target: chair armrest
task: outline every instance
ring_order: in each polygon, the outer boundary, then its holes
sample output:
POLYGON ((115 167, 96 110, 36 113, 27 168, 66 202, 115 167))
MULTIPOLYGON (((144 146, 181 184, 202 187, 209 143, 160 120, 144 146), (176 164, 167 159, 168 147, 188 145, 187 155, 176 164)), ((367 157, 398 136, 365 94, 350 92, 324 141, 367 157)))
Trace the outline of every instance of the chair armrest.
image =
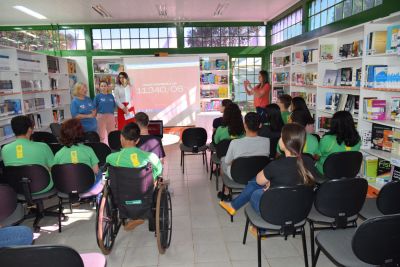
POLYGON ((23 194, 24 194, 25 199, 29 205, 33 205, 32 193, 30 187, 31 179, 27 178, 28 177, 23 177, 20 182, 22 183, 23 194))

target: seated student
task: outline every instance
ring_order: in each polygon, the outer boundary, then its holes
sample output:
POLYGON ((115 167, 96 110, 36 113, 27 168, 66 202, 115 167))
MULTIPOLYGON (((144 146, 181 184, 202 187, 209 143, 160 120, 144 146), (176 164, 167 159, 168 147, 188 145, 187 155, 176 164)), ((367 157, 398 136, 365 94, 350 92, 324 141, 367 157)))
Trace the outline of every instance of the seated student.
MULTIPOLYGON (((213 121, 213 132, 215 132, 217 128, 224 125, 223 120, 223 116, 216 118, 213 121)), ((219 110, 223 115, 225 108, 229 105, 233 103, 232 100, 228 99, 226 99, 222 100, 219 110)))
POLYGON ((286 123, 287 125, 290 114, 289 109, 289 108, 291 104, 292 98, 291 96, 287 94, 282 94, 284 95, 279 96, 277 101, 277 105, 279 106, 281 113, 282 119, 285 125, 286 123))
POLYGON ((237 104, 233 103, 225 108, 223 115, 223 120, 224 126, 219 126, 216 131, 213 140, 216 145, 221 141, 227 139, 234 139, 243 137, 245 133, 241 111, 237 104))
POLYGON ((31 245, 33 241, 33 233, 31 229, 29 227, 25 226, 10 226, 2 228, 1 224, 0 226, 0 248, 5 247, 18 246, 27 245, 31 245))
POLYGON ((352 115, 346 111, 337 111, 333 116, 331 122, 330 131, 324 135, 319 144, 319 151, 321 155, 316 165, 320 173, 323 174, 323 165, 326 159, 330 154, 338 152, 353 151, 359 151, 361 144, 361 139, 356 129, 352 115))
POLYGON ((100 193, 103 189, 102 178, 102 174, 98 166, 99 161, 95 153, 92 148, 83 144, 84 136, 84 129, 80 120, 75 118, 66 121, 62 123, 61 127, 60 136, 60 143, 65 146, 58 151, 54 157, 54 164, 58 164, 81 163, 85 164, 90 167, 91 167, 96 177, 92 188, 87 191, 83 196, 87 196, 96 195, 100 193))
POLYGON ((293 97, 292 100, 290 108, 292 112, 296 110, 302 110, 306 112, 307 114, 307 122, 306 131, 309 133, 313 133, 314 131, 314 120, 312 116, 304 99, 305 98, 299 97, 293 97))
POLYGON ((276 153, 276 149, 279 139, 281 135, 281 131, 284 124, 279 106, 276 104, 270 104, 266 106, 265 113, 265 122, 259 130, 258 133, 259 136, 266 137, 270 139, 270 157, 275 159, 276 153))
POLYGON ((244 190, 231 203, 222 201, 218 204, 232 216, 236 214, 236 211, 249 202, 255 211, 260 212, 259 208, 261 197, 266 189, 282 186, 293 186, 301 184, 312 185, 314 184, 314 178, 317 174, 317 170, 314 166, 313 160, 308 157, 301 156, 306 137, 306 133, 304 127, 295 123, 289 123, 284 126, 282 130, 282 136, 279 142, 280 149, 284 152, 285 156, 269 163, 263 170, 259 172, 255 178, 248 182, 244 190))
MULTIPOLYGON (((140 149, 136 147, 139 141, 140 135, 140 130, 139 126, 134 122, 129 123, 122 129, 120 138, 121 140, 122 149, 118 152, 112 153, 107 157, 106 162, 113 166, 117 167, 136 168, 140 168, 145 166, 151 163, 152 169, 153 179, 156 180, 158 176, 162 173, 162 166, 161 162, 157 156, 153 153, 147 152, 140 149)), ((144 219, 135 219, 126 220, 124 227, 126 231, 132 230, 139 225, 144 223, 144 219)))
MULTIPOLYGON (((47 144, 44 143, 31 141, 30 138, 33 132, 33 122, 26 116, 22 115, 11 118, 11 127, 16 137, 16 140, 4 146, 1 152, 1 155, 5 166, 12 166, 31 165, 35 164, 43 166, 49 170, 53 164, 53 160, 54 156, 52 151, 47 144)), ((50 179, 49 185, 44 189, 38 192, 33 192, 36 194, 44 193, 50 191, 53 187, 53 181, 50 179)))
POLYGON ((149 135, 148 128, 149 123, 149 119, 148 115, 142 112, 138 112, 135 116, 137 125, 139 126, 140 130, 140 137, 139 142, 137 145, 137 147, 144 151, 151 152, 157 155, 157 156, 162 162, 165 157, 165 152, 162 143, 161 139, 157 136, 149 135))

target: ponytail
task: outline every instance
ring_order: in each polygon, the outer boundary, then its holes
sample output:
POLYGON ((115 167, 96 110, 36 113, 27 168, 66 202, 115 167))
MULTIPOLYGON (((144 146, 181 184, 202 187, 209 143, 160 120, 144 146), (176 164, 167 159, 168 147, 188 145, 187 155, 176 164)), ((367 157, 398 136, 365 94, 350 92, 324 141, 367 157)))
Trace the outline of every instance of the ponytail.
POLYGON ((296 161, 298 173, 299 173, 302 178, 303 176, 303 181, 305 185, 314 185, 315 182, 312 173, 306 168, 305 168, 303 159, 301 155, 300 155, 298 156, 297 157, 297 161, 296 161))

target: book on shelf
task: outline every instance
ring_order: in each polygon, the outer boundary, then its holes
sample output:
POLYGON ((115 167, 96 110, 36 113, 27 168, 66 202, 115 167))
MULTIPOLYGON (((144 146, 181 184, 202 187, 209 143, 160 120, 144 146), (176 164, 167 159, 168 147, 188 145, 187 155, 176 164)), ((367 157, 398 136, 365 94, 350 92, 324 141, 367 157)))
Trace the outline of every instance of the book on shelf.
POLYGON ((391 153, 396 157, 400 157, 400 129, 396 128, 393 129, 392 138, 392 146, 391 153))
POLYGON ((283 84, 288 84, 289 82, 289 72, 275 72, 277 73, 273 73, 273 81, 274 83, 283 84))
POLYGON ((324 45, 320 45, 320 60, 322 61, 326 61, 333 60, 334 54, 334 45, 332 44, 322 44, 324 45))
POLYGON ((227 70, 228 66, 228 64, 227 60, 223 59, 216 59, 215 62, 215 66, 217 70, 227 70))
POLYGON ((76 63, 73 61, 68 60, 67 62, 68 74, 76 74, 76 63))
POLYGON ((358 41, 354 41, 351 43, 344 44, 339 47, 339 57, 342 58, 354 57, 358 57, 362 56, 363 51, 362 50, 363 44, 363 40, 356 40, 358 41))
POLYGON ((24 108, 25 112, 27 112, 34 111, 35 109, 35 99, 26 99, 22 100, 24 101, 24 108))
POLYGON ((327 92, 325 96, 325 109, 328 110, 336 111, 339 103, 340 95, 341 94, 337 93, 327 92))
POLYGON ((393 166, 392 177, 391 175, 392 180, 399 180, 400 178, 400 167, 396 166, 393 166))
POLYGON ((400 43, 400 37, 399 39, 400 33, 400 25, 392 25, 387 28, 387 36, 386 49, 386 53, 396 53, 400 43))
POLYGON ((386 81, 385 86, 387 88, 400 88, 400 66, 388 66, 387 69, 386 81))
POLYGON ((366 155, 368 156, 364 156, 362 165, 363 175, 365 177, 372 178, 376 178, 377 174, 378 164, 378 157, 370 155, 366 155))
POLYGON ((346 105, 348 101, 349 100, 347 99, 351 99, 351 97, 349 98, 348 95, 349 94, 340 94, 339 97, 338 105, 336 106, 336 110, 334 111, 340 111, 345 110, 346 105))
POLYGON ((303 73, 299 73, 293 72, 292 75, 291 83, 295 85, 304 85, 305 83, 305 74, 303 73))
POLYGON ((363 117, 364 119, 375 120, 385 120, 386 118, 386 100, 378 99, 374 97, 369 97, 371 98, 364 98, 363 101, 363 117))
POLYGON ((39 72, 41 72, 40 63, 41 63, 40 60, 18 57, 18 66, 20 71, 39 72))
POLYGON ((392 131, 392 128, 388 126, 374 123, 372 124, 371 137, 371 148, 374 149, 379 150, 383 150, 383 146, 384 134, 385 131, 392 131))
POLYGON ((304 77, 305 85, 316 85, 317 83, 317 73, 315 72, 311 73, 305 73, 304 77))
POLYGON ((119 63, 111 62, 97 62, 93 64, 93 68, 95 73, 118 74, 123 71, 124 71, 124 65, 119 63))
POLYGON ((218 89, 218 97, 221 98, 228 98, 228 87, 224 86, 220 86, 218 89))
POLYGON ((393 96, 395 97, 391 97, 390 102, 390 119, 396 122, 400 122, 400 96, 393 96))
POLYGON ((60 71, 59 61, 58 58, 50 56, 47 56, 47 60, 48 70, 49 73, 59 73, 60 71))
POLYGON ((294 97, 302 97, 305 101, 308 107, 310 108, 314 108, 316 105, 316 93, 298 92, 291 92, 291 96, 294 97))
POLYGON ((273 67, 283 67, 284 65, 284 57, 273 57, 273 67))
POLYGON ((326 72, 325 73, 323 81, 323 85, 326 86, 335 86, 337 82, 338 74, 338 70, 332 70, 328 69, 324 71, 326 72))
POLYGON ((352 68, 341 68, 340 71, 340 86, 352 86, 352 82, 353 70, 352 68))
POLYGON ((5 110, 6 108, 7 115, 14 115, 21 114, 22 112, 21 99, 7 99, 3 101, 6 106, 5 110))
POLYGON ((0 80, 0 93, 5 93, 9 92, 13 90, 13 81, 11 80, 0 80))
POLYGON ((384 130, 383 133, 382 150, 384 151, 391 152, 392 148, 393 132, 393 130, 384 130))
POLYGON ((362 129, 361 131, 360 129, 361 146, 362 149, 370 149, 372 144, 372 134, 371 130, 366 129, 362 129))
POLYGON ((8 55, 0 54, 0 70, 10 70, 10 57, 8 55))
POLYGON ((12 124, 4 124, 6 125, 1 125, 0 128, 0 140, 4 140, 15 136, 15 135, 12 130, 11 125, 12 124))
POLYGON ((387 31, 377 31, 373 32, 370 32, 367 37, 367 54, 369 55, 378 54, 382 54, 386 52, 387 35, 387 31))
POLYGON ((277 102, 279 96, 283 95, 284 94, 285 94, 284 88, 282 87, 274 87, 272 91, 272 102, 275 103, 277 102))
POLYGON ((361 68, 357 68, 356 70, 355 79, 356 79, 355 86, 357 87, 361 87, 362 71, 362 69, 361 68))
POLYGON ((302 64, 304 61, 303 55, 303 51, 296 51, 292 53, 292 64, 296 65, 298 64, 302 64))
POLYGON ((221 101, 223 100, 212 100, 210 101, 205 101, 201 102, 201 110, 204 111, 218 111, 221 105, 221 101))
POLYGON ((45 99, 43 98, 35 98, 35 106, 37 110, 44 109, 45 109, 45 99))
POLYGON ((321 129, 329 130, 331 125, 331 122, 332 118, 330 117, 319 117, 318 120, 318 128, 321 129))
POLYGON ((382 178, 387 179, 391 177, 391 174, 392 166, 390 162, 390 161, 385 160, 381 158, 378 158, 377 174, 376 177, 378 178, 382 178))
POLYGON ((373 88, 386 87, 387 85, 387 76, 388 66, 386 65, 367 65, 366 68, 366 86, 369 88, 373 88))
POLYGON ((62 122, 64 119, 64 110, 60 109, 58 110, 53 110, 53 122, 58 123, 62 122))
POLYGON ((290 55, 286 56, 283 58, 283 65, 286 66, 290 65, 290 55))
POLYGON ((207 59, 201 58, 200 61, 200 70, 210 70, 211 68, 211 62, 207 59))
POLYGON ((52 107, 56 107, 60 105, 61 103, 61 96, 57 94, 51 94, 51 103, 52 107))

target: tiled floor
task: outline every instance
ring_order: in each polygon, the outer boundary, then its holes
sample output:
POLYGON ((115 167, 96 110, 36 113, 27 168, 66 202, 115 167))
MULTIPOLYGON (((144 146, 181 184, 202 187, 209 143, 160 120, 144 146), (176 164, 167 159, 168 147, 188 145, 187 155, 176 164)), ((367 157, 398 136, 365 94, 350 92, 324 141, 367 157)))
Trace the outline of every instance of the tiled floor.
MULTIPOLYGON (((200 157, 191 156, 186 158, 186 169, 183 175, 180 166, 180 153, 177 145, 173 145, 166 148, 167 158, 164 174, 170 181, 170 187, 172 192, 173 218, 173 230, 171 246, 164 255, 159 256, 155 236, 147 230, 147 223, 130 232, 126 232, 121 228, 118 234, 116 242, 111 254, 107 256, 107 267, 160 266, 216 266, 220 267, 231 266, 257 266, 257 254, 255 238, 249 234, 246 245, 242 245, 242 240, 245 218, 241 210, 235 217, 235 221, 231 223, 229 217, 218 205, 218 201, 216 197, 215 180, 210 182, 200 157)), ((88 205, 83 205, 79 208, 76 208, 68 221, 64 224, 62 233, 58 233, 56 218, 46 218, 40 223, 43 227, 34 244, 62 244, 70 246, 81 252, 99 252, 95 237, 95 211, 88 205)), ((278 237, 262 241, 263 266, 280 267, 304 267, 301 238, 290 238, 286 241, 278 237)), ((317 266, 334 266, 322 254, 317 266)), ((24 223, 31 225, 30 221, 24 223)))

